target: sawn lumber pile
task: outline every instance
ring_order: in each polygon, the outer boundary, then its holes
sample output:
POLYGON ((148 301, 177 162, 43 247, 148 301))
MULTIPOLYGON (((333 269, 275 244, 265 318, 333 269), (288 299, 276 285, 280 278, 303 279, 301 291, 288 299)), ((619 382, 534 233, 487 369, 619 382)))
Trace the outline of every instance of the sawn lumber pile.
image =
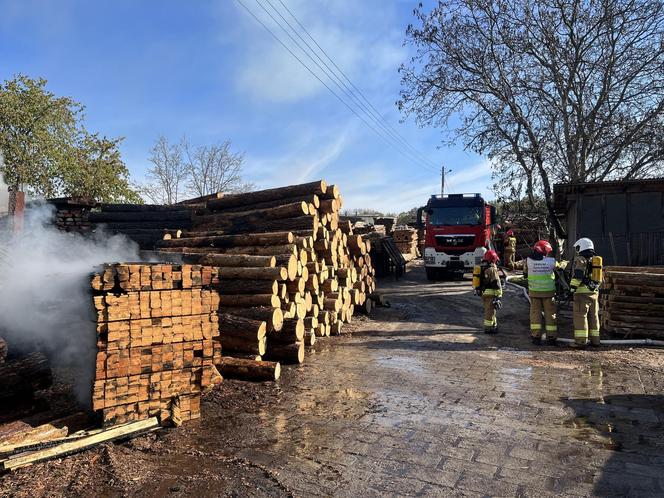
POLYGON ((653 338, 664 338, 664 267, 607 267, 605 271, 605 281, 601 298, 602 324, 604 329, 611 332, 628 336, 643 336, 653 338))
POLYGON ((288 363, 303 362, 306 345, 312 345, 318 337, 341 333, 343 324, 350 322, 356 311, 371 309, 370 295, 375 289, 374 272, 369 254, 370 244, 354 234, 348 221, 341 222, 339 216, 342 201, 337 187, 321 181, 210 199, 193 219, 192 228, 160 241, 157 245, 160 251, 181 254, 186 261, 219 267, 219 283, 215 286, 220 298, 219 317, 220 333, 225 355, 243 359, 266 359, 288 363))
POLYGON ((409 228, 398 228, 393 232, 392 236, 397 247, 407 260, 411 260, 419 256, 418 241, 418 237, 417 230, 409 228))
POLYGON ((93 274, 91 284, 95 309, 97 313, 97 351, 96 370, 92 401, 93 409, 101 411, 105 426, 156 417, 163 423, 170 422, 177 424, 200 416, 200 391, 222 380, 214 366, 221 358, 217 310, 219 305, 219 296, 211 287, 218 282, 217 268, 208 266, 137 263, 106 265, 100 272, 93 274))

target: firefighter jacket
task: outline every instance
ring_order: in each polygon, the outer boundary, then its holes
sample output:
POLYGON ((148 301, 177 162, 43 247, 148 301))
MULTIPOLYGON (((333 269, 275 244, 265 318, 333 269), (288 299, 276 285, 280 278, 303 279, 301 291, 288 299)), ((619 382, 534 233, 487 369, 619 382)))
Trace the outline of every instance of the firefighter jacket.
POLYGON ((507 252, 512 252, 512 253, 516 252, 516 248, 517 240, 514 236, 511 236, 506 239, 506 244, 504 250, 507 252))
POLYGON ((579 254, 575 258, 574 262, 572 278, 570 283, 571 291, 578 294, 595 294, 599 292, 599 286, 600 282, 596 282, 592 280, 592 255, 586 256, 579 254))
POLYGON ((527 258, 524 268, 524 277, 527 277, 529 293, 529 296, 541 298, 555 296, 556 287, 554 271, 558 264, 554 257, 545 257, 538 254, 534 254, 527 258))
POLYGON ((482 287, 483 289, 482 296, 487 296, 502 297, 502 288, 497 267, 495 264, 492 263, 482 268, 482 287))

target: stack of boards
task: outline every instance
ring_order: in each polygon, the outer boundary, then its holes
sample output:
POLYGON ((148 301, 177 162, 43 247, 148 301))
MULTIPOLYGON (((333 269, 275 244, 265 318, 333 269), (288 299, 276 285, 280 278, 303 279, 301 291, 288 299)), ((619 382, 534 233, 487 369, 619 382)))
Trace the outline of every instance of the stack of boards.
POLYGON ((417 258, 420 254, 418 246, 418 234, 417 230, 409 228, 401 228, 394 230, 392 235, 397 247, 407 261, 417 258))
POLYGON ((163 423, 171 422, 176 423, 200 417, 200 397, 202 390, 222 380, 215 366, 221 358, 217 310, 220 298, 212 286, 218 282, 217 268, 208 266, 137 263, 107 265, 92 276, 91 283, 96 314, 97 354, 93 395, 93 409, 101 411, 104 425, 113 425, 157 416, 163 423))
POLYGON ((664 267, 606 267, 605 272, 605 281, 602 287, 601 305, 602 315, 602 328, 610 332, 630 336, 641 336, 656 339, 664 338, 664 267))

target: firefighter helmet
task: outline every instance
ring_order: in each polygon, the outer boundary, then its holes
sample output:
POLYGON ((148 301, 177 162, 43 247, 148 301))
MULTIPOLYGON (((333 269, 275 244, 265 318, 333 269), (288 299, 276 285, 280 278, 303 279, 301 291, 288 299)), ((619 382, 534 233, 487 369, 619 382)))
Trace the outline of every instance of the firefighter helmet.
POLYGON ((554 250, 553 249, 550 243, 546 240, 540 240, 533 246, 533 250, 545 256, 552 252, 554 250))
POLYGON ((581 238, 574 243, 574 247, 576 251, 580 253, 581 252, 588 250, 594 250, 594 245, 591 239, 587 238, 581 238))
POLYGON ((496 251, 494 250, 490 250, 485 253, 485 254, 482 261, 486 261, 490 263, 496 263, 499 261, 499 257, 496 251))
POLYGON ((509 237, 514 236, 514 231, 512 229, 508 229, 510 230, 507 230, 506 235, 509 237))

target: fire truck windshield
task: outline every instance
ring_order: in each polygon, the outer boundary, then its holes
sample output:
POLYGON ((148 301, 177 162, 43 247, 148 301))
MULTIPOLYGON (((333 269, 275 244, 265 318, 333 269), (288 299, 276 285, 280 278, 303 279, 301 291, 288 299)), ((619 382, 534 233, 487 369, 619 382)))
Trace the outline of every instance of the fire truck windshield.
POLYGON ((447 225, 478 225, 482 223, 482 216, 483 208, 478 206, 469 206, 467 207, 444 207, 432 208, 432 211, 428 218, 429 223, 436 226, 447 225))

